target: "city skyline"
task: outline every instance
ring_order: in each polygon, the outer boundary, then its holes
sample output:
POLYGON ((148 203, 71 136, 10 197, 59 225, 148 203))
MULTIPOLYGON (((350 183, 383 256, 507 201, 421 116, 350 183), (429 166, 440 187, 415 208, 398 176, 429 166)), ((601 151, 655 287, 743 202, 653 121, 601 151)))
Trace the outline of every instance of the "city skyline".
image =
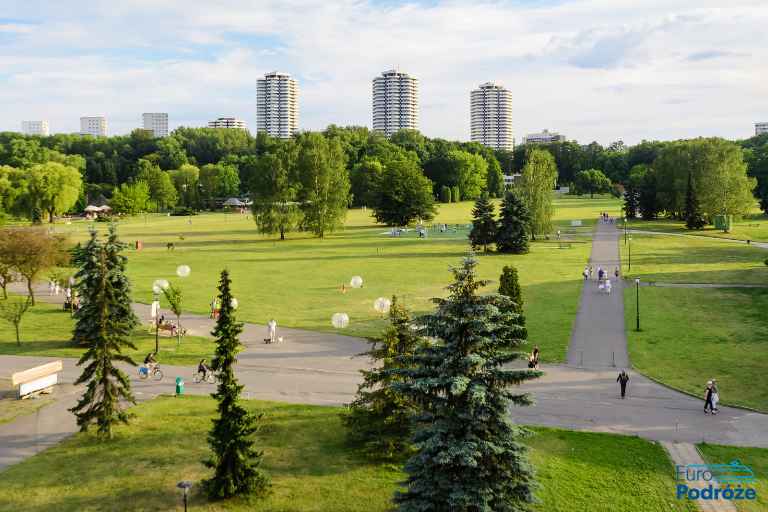
POLYGON ((630 144, 644 139, 669 139, 699 136, 750 137, 754 123, 768 118, 768 103, 761 63, 768 60, 767 6, 746 0, 718 10, 716 2, 670 2, 662 6, 639 6, 631 2, 506 2, 465 5, 452 3, 346 2, 332 5, 311 1, 299 6, 267 3, 255 10, 249 2, 229 0, 215 6, 200 2, 152 5, 153 16, 145 16, 146 3, 128 0, 117 9, 105 2, 66 2, 37 9, 34 2, 9 1, 0 19, 0 103, 4 111, 0 130, 16 131, 23 119, 48 119, 52 132, 77 133, 80 114, 100 111, 108 115, 111 134, 127 133, 138 126, 136 118, 142 112, 170 112, 172 126, 201 126, 223 114, 237 116, 256 127, 256 82, 272 69, 284 69, 297 79, 301 88, 301 129, 320 130, 330 124, 371 126, 371 78, 385 69, 400 67, 419 79, 421 100, 420 129, 426 136, 470 140, 468 92, 486 80, 505 84, 515 98, 514 134, 526 134, 547 126, 583 143, 596 140, 604 145, 619 138, 630 144), (306 32, 307 21, 313 21, 313 32, 306 32))

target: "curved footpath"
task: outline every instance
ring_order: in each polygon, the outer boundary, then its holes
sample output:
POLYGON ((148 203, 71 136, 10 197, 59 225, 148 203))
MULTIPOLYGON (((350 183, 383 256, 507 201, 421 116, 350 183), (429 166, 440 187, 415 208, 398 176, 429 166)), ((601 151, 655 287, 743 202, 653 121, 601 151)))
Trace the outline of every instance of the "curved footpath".
MULTIPOLYGON (((616 378, 619 368, 629 366, 624 325, 622 283, 615 283, 611 296, 598 293, 596 281, 588 281, 583 288, 580 306, 575 322, 566 365, 545 365, 543 378, 525 384, 521 389, 534 395, 537 405, 512 409, 511 414, 519 423, 642 436, 652 440, 694 443, 703 442, 768 447, 768 416, 736 408, 723 407, 717 416, 703 415, 703 401, 669 389, 631 371, 628 399, 619 399, 616 378)), ((323 405, 338 405, 351 402, 360 380, 359 370, 368 366, 369 361, 356 356, 368 348, 365 340, 341 335, 280 328, 285 343, 270 345, 262 343, 267 331, 264 326, 246 324, 241 339, 246 348, 238 357, 237 374, 248 398, 323 405)), ((73 391, 35 413, 0 426, 0 469, 51 446, 76 431, 74 417, 66 410, 76 402, 78 391, 73 391)), ((135 369, 129 369, 137 400, 145 400, 162 393, 173 394, 175 376, 185 377, 187 394, 208 394, 214 390, 214 385, 190 383, 194 368, 161 365, 167 377, 161 382, 137 380, 135 369)), ((612 271, 618 264, 618 231, 614 226, 599 224, 595 232, 591 260, 594 269, 599 265, 612 271)), ((17 356, 0 356, 0 375, 6 375, 56 358, 17 356)), ((213 329, 213 321, 200 315, 184 315, 181 322, 192 334, 205 335, 213 329)), ((63 382, 73 382, 80 372, 74 359, 64 359, 63 382)), ((135 303, 134 308, 143 321, 149 321, 149 306, 135 303)), ((62 300, 40 294, 40 300, 62 300)))

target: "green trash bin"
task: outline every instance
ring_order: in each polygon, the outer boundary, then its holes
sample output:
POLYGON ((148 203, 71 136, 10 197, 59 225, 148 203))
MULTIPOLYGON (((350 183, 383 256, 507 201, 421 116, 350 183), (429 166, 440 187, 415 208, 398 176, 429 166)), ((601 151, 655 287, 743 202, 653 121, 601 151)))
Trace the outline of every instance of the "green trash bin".
POLYGON ((177 377, 175 381, 176 385, 176 395, 182 395, 184 392, 184 381, 182 377, 177 377))

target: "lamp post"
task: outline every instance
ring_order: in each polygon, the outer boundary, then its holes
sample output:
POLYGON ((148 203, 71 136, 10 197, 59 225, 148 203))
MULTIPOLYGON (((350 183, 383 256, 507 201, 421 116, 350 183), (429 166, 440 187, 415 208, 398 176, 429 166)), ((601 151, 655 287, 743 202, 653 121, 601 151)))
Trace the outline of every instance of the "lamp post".
POLYGON ((631 245, 632 237, 630 234, 627 239, 628 239, 628 273, 631 272, 631 245))
POLYGON ((153 304, 152 309, 154 309, 155 317, 154 315, 155 331, 155 354, 159 353, 159 293, 153 290, 153 304))
POLYGON ((635 281, 636 287, 636 331, 639 332, 640 330, 640 323, 639 300, 639 289, 640 279, 636 277, 635 281))
POLYGON ((628 220, 626 216, 623 218, 624 234, 624 238, 625 246, 627 243, 628 229, 627 222, 628 220))
POLYGON ((182 489, 183 493, 184 511, 187 512, 188 494, 189 490, 192 486, 192 483, 189 481, 182 481, 177 484, 177 488, 182 489))

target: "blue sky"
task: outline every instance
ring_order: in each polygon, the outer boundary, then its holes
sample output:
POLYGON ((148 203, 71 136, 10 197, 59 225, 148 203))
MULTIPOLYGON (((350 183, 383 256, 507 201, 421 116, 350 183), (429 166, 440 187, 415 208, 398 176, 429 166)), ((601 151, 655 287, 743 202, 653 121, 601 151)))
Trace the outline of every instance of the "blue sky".
POLYGON ((321 129, 331 123, 371 126, 371 79, 383 70, 396 66, 420 78, 421 130, 429 136, 466 140, 469 136, 469 90, 488 80, 502 83, 512 91, 515 137, 549 127, 581 142, 635 141, 718 135, 733 138, 750 136, 756 121, 768 121, 768 3, 761 1, 722 2, 609 0, 566 1, 464 2, 365 0, 314 1, 176 0, 73 1, 3 0, 0 21, 0 130, 18 130, 22 119, 48 119, 54 132, 77 132, 79 115, 106 114, 113 134, 126 133, 139 125, 142 111, 169 111, 171 125, 201 126, 214 116, 238 116, 255 125, 255 85, 258 77, 272 70, 288 71, 300 81, 300 124, 303 129, 321 129))

